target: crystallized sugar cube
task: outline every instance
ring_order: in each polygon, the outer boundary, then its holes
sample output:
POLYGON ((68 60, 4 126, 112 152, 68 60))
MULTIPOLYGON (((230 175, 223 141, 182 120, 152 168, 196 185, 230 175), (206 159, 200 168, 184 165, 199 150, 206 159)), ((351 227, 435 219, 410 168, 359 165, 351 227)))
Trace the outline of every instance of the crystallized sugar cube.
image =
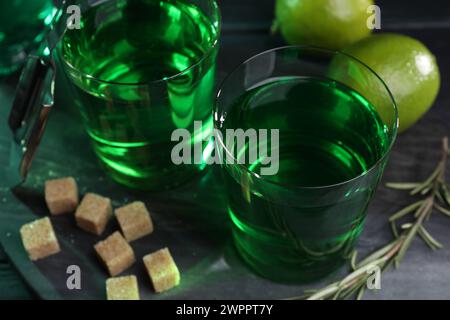
POLYGON ((135 261, 135 256, 133 250, 128 243, 118 231, 116 231, 106 239, 97 243, 94 247, 96 251, 100 258, 107 268, 111 276, 114 276, 122 272, 132 265, 135 261))
POLYGON ((56 253, 60 252, 60 247, 52 226, 50 219, 47 217, 45 217, 26 224, 21 227, 20 232, 23 244, 31 260, 35 261, 36 260, 41 259, 56 253))
POLYGON ((159 293, 170 289, 176 286, 180 283, 180 274, 178 269, 168 249, 169 248, 165 248, 150 254, 146 255, 143 259, 146 268, 154 287, 155 291, 159 293))
POLYGON ((96 194, 91 193, 87 193, 82 200, 80 204, 75 213, 76 220, 79 227, 86 231, 99 235, 103 232, 106 226, 108 221, 112 214, 112 208, 110 199, 96 194))
POLYGON ((137 280, 134 275, 129 275, 131 276, 126 276, 106 279, 106 284, 107 300, 140 300, 137 280))
POLYGON ((45 199, 48 207, 51 214, 55 215, 72 212, 76 209, 79 201, 77 184, 74 178, 70 177, 51 180, 45 181, 45 199))
POLYGON ((129 204, 115 210, 115 213, 120 226, 125 237, 128 241, 132 241, 138 239, 147 235, 153 232, 153 224, 151 220, 150 215, 144 203, 139 201, 129 204))

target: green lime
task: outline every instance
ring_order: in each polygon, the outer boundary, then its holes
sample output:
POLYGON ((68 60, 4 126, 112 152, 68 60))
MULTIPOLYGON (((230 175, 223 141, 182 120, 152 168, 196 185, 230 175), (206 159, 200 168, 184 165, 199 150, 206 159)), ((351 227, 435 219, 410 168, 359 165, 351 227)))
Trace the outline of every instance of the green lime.
POLYGON ((288 43, 295 45, 311 45, 334 49, 340 49, 361 39, 369 35, 371 31, 366 24, 372 14, 367 8, 374 4, 373 0, 277 0, 275 11, 276 19, 275 23, 288 43))
POLYGON ((425 45, 419 41, 410 37, 402 35, 386 33, 386 34, 373 35, 354 44, 342 50, 366 64, 371 68, 381 77, 388 87, 393 95, 397 105, 399 113, 399 132, 405 131, 415 123, 427 112, 434 102, 439 91, 440 85, 440 75, 438 66, 435 58, 425 45))

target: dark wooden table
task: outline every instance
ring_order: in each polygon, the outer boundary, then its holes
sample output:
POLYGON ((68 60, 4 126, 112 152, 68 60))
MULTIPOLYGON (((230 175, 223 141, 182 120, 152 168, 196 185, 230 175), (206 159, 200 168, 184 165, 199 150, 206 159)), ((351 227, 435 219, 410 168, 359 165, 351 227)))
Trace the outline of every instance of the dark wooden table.
MULTIPOLYGON (((150 194, 133 192, 115 184, 99 169, 75 110, 65 95, 64 84, 58 83, 58 104, 51 116, 46 135, 27 183, 14 191, 0 190, 0 238, 4 251, 0 251, 0 298, 64 298, 75 299, 104 298, 103 285, 107 276, 96 260, 92 248, 97 239, 76 229, 71 216, 53 218, 56 230, 61 237, 63 253, 34 264, 28 261, 21 246, 17 231, 20 225, 36 217, 47 214, 43 197, 43 182, 50 177, 69 175, 78 177, 82 192, 93 191, 111 196, 116 206, 136 198, 145 201, 153 213, 157 232, 151 237, 137 241, 133 246, 139 256, 164 246, 170 247, 182 271, 183 281, 180 287, 163 295, 154 295, 149 285, 141 285, 142 296, 149 299, 176 298, 198 299, 215 298, 247 299, 284 298, 300 294, 304 288, 319 286, 345 274, 345 268, 321 282, 305 286, 276 284, 254 275, 237 256, 229 239, 222 184, 216 167, 183 188, 161 194, 150 194), (83 273, 83 287, 81 291, 67 291, 65 268, 71 264, 81 265, 83 273)), ((438 99, 428 114, 415 127, 398 137, 383 181, 422 181, 434 167, 439 155, 440 138, 450 133, 450 45, 448 38, 450 31, 450 7, 446 1, 433 1, 433 7, 422 1, 379 1, 383 16, 383 31, 399 32, 413 36, 424 42, 436 56, 441 70, 442 86, 438 99)), ((450 219, 435 214, 426 227, 447 247, 437 252, 429 250, 419 239, 414 242, 399 270, 390 271, 382 277, 382 291, 367 293, 367 299, 450 299, 450 219)), ((240 62, 258 52, 284 44, 281 38, 270 36, 268 30, 273 15, 272 0, 228 0, 222 4, 224 25, 218 77, 218 82, 240 62)), ((388 190, 381 185, 370 207, 365 230, 357 247, 362 255, 388 242, 391 236, 386 217, 411 201, 405 193, 388 190)), ((10 79, 0 87, 0 119, 5 116, 5 106, 13 95, 14 79, 10 79)), ((141 284, 148 281, 140 263, 129 271, 138 275, 141 284)), ((0 128, 0 158, 7 144, 5 128, 0 128)), ((109 232, 118 226, 111 224, 109 232)))

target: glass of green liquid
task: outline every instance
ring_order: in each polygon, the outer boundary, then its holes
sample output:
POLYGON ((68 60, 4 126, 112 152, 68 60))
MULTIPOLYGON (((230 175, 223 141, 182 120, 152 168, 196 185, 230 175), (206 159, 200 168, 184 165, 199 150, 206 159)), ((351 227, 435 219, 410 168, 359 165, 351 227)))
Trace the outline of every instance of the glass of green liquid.
POLYGON ((225 137, 227 130, 268 130, 267 137, 271 137, 270 131, 278 130, 278 141, 259 139, 256 146, 247 141, 239 145, 235 140, 216 139, 217 144, 235 162, 223 159, 223 174, 229 201, 229 215, 231 219, 234 243, 243 259, 260 275, 280 282, 309 282, 330 274, 348 259, 363 228, 367 209, 381 177, 397 132, 398 120, 396 105, 389 90, 378 76, 361 62, 343 53, 305 47, 285 47, 262 53, 248 60, 227 77, 218 95, 214 113, 216 129, 225 137), (268 166, 263 155, 248 163, 238 163, 237 158, 256 148, 267 150, 267 157, 278 153, 278 168, 269 174, 262 174, 262 168, 268 166))
POLYGON ((49 25, 52 21, 53 15, 56 10, 52 0, 18 0, 10 1, 4 0, 0 2, 0 76, 5 76, 17 70, 25 61, 29 52, 35 48, 43 40, 45 32, 45 27, 49 25))
POLYGON ((67 28, 60 42, 58 49, 61 62, 72 85, 75 106, 80 110, 85 127, 92 141, 94 151, 112 178, 129 187, 150 190, 161 190, 181 185, 206 167, 205 163, 175 165, 171 158, 171 151, 178 141, 172 141, 172 133, 177 129, 185 129, 193 134, 190 143, 193 147, 208 151, 208 142, 201 138, 213 129, 212 112, 214 101, 215 69, 220 31, 220 13, 216 1, 206 0, 111 0, 107 1, 78 1, 82 12, 80 29, 67 28), (194 130, 194 122, 202 122, 201 131, 194 130))

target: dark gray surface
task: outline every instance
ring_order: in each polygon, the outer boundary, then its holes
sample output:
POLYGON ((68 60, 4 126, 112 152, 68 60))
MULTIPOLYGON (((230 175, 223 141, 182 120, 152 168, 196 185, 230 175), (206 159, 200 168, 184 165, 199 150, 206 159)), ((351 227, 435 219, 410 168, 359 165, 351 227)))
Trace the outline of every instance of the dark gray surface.
MULTIPOLYGON (((72 215, 52 218, 63 248, 62 253, 34 264, 27 259, 20 242, 17 231, 22 223, 47 214, 43 197, 43 183, 47 178, 70 175, 77 177, 81 192, 92 191, 112 197, 115 207, 137 198, 146 201, 155 221, 156 233, 132 244, 139 259, 144 254, 168 245, 182 272, 182 284, 176 289, 161 295, 154 294, 140 261, 125 273, 134 273, 138 276, 143 298, 154 299, 178 298, 197 299, 247 299, 284 298, 300 294, 303 288, 321 285, 345 273, 345 268, 321 282, 305 286, 275 284, 250 272, 237 256, 229 240, 222 185, 216 168, 184 187, 165 194, 136 193, 114 184, 99 168, 80 123, 79 116, 63 93, 50 119, 50 123, 27 183, 13 193, 6 190, 0 190, 0 240, 5 250, 26 280, 42 298, 70 298, 74 299, 104 298, 103 284, 107 275, 96 259, 92 246, 99 239, 75 228, 72 215), (83 279, 81 292, 66 290, 66 267, 71 264, 81 265, 83 279)), ((398 138, 383 181, 422 181, 434 167, 439 155, 440 138, 450 134, 450 45, 448 41, 449 29, 434 29, 405 31, 421 40, 436 54, 442 73, 442 89, 435 106, 416 126, 398 138)), ((414 242, 399 270, 390 271, 383 276, 381 292, 367 294, 367 299, 450 299, 450 220, 436 213, 426 227, 447 247, 437 252, 430 251, 420 240, 414 242)), ((370 207, 365 230, 357 246, 361 255, 386 243, 392 238, 386 221, 389 215, 412 200, 405 193, 380 187, 370 207)), ((258 52, 282 44, 281 39, 269 37, 267 32, 240 33, 224 32, 219 67, 219 81, 241 61, 258 52)), ((3 85, 0 92, 0 101, 4 104, 13 92, 3 85)), ((3 126, 0 130, 0 155, 5 146, 3 126)), ((117 226, 112 222, 104 237, 117 226)), ((4 116, 2 107, 0 114, 4 116)))

